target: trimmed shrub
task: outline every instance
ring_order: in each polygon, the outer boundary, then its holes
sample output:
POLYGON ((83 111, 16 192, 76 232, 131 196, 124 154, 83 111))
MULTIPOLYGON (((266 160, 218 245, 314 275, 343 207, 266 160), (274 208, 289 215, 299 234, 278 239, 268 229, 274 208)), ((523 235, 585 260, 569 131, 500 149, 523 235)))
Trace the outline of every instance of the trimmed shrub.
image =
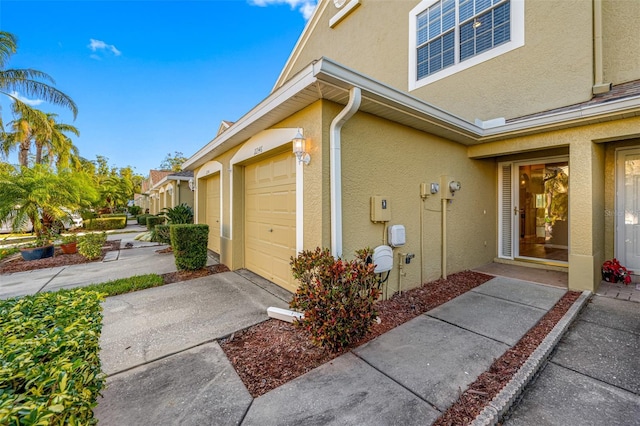
POLYGON ((206 264, 207 260, 207 248, 209 228, 208 225, 200 224, 180 224, 170 226, 170 236, 174 254, 176 266, 178 270, 195 270, 203 268, 206 264))
POLYGON ((93 417, 93 409, 97 404, 96 400, 106 380, 101 370, 99 354, 99 339, 101 331, 101 309, 102 294, 79 289, 74 291, 65 290, 54 293, 47 292, 21 298, 0 300, 0 384, 0 424, 7 425, 30 424, 62 425, 77 424, 96 424, 98 420, 93 417))
POLYGON ((374 306, 380 295, 374 269, 375 265, 367 262, 372 252, 368 249, 358 251, 356 259, 349 261, 334 258, 327 249, 316 248, 315 251, 304 251, 291 261, 293 276, 301 282, 290 304, 291 309, 304 312, 304 318, 294 324, 307 330, 313 343, 335 352, 347 347, 352 343, 365 336, 370 330, 377 317, 377 313, 374 306))
POLYGON ((153 230, 156 225, 164 224, 165 220, 165 217, 161 216, 150 216, 146 218, 146 225, 148 230, 153 230))
POLYGON ((108 238, 104 232, 99 234, 96 233, 92 234, 87 234, 78 238, 78 252, 83 256, 91 260, 99 258, 102 254, 102 248, 108 238))
POLYGON ((102 214, 101 213, 100 218, 105 218, 122 217, 126 218, 128 217, 126 213, 109 213, 107 214, 102 214))
POLYGON ((141 206, 133 205, 129 207, 128 208, 128 213, 132 216, 136 216, 140 214, 142 210, 141 206))
POLYGON ((93 219, 84 222, 83 227, 88 230, 101 230, 122 229, 126 227, 127 221, 126 216, 120 216, 118 217, 108 217, 93 219))
POLYGON ((146 226, 146 221, 148 217, 152 216, 154 215, 148 214, 141 214, 136 217, 137 223, 140 225, 146 226))
POLYGON ((170 232, 170 225, 156 225, 152 232, 153 234, 151 240, 162 244, 166 244, 171 245, 170 232))

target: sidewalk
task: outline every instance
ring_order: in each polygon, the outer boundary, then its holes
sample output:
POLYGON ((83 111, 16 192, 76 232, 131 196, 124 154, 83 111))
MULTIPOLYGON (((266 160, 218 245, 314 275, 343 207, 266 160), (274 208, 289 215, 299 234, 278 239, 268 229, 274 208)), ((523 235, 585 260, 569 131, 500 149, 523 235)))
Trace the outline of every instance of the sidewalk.
MULTIPOLYGON (((108 387, 96 411, 100 424, 110 425, 127 424, 147 425, 164 424, 276 425, 319 424, 351 425, 430 424, 457 399, 458 395, 535 324, 564 294, 565 290, 513 279, 497 277, 469 292, 398 327, 368 343, 256 399, 252 399, 214 338, 220 334, 212 325, 203 328, 179 351, 174 340, 171 350, 153 349, 168 356, 151 356, 136 366, 126 363, 110 369, 113 373, 107 380, 108 387)), ((188 307, 199 312, 207 312, 207 324, 226 323, 229 315, 223 308, 231 277, 238 287, 249 293, 252 284, 238 279, 239 274, 231 272, 176 285, 169 300, 183 293, 188 307), (223 295, 221 303, 215 303, 218 292, 223 295)), ((121 353, 129 346, 135 352, 137 338, 172 340, 155 328, 156 317, 162 308, 135 300, 133 296, 124 295, 112 309, 105 309, 104 357, 114 349, 109 342, 109 324, 122 308, 139 314, 138 320, 125 321, 131 329, 119 344, 121 353)), ((153 300, 164 300, 162 286, 154 290, 153 300)), ((255 288, 260 298, 272 296, 255 288)), ((234 300, 243 307, 241 291, 234 300)), ((180 321, 174 318, 176 330, 180 321)), ((173 339, 181 339, 179 332, 173 339)))
MULTIPOLYGON (((156 243, 142 242, 134 240, 135 236, 145 228, 135 225, 127 227, 124 233, 109 233, 107 240, 121 240, 120 250, 108 252, 103 261, 41 269, 0 275, 0 299, 15 297, 47 291, 54 291, 64 288, 73 288, 120 278, 152 273, 161 274, 176 271, 173 253, 161 254, 155 252, 168 246, 156 243), (128 242, 132 248, 125 248, 128 242)), ((207 264, 216 264, 217 260, 210 258, 207 264)))
POLYGON ((505 424, 510 425, 556 425, 561 426, 606 425, 640 425, 640 303, 599 296, 594 296, 565 336, 557 346, 557 350, 536 381, 529 386, 521 401, 505 424))

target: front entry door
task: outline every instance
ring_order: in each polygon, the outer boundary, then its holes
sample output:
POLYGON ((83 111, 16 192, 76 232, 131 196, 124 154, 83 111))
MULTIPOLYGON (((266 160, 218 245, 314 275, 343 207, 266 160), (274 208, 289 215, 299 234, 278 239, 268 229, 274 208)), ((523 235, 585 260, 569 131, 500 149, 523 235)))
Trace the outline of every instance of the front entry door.
POLYGON ((640 148, 630 150, 621 150, 617 152, 617 185, 616 240, 616 257, 626 267, 634 271, 640 271, 640 148))
POLYGON ((499 199, 500 223, 499 256, 512 259, 517 258, 547 262, 567 263, 568 259, 568 225, 569 167, 568 160, 564 158, 550 158, 522 162, 500 163, 500 195, 499 199))

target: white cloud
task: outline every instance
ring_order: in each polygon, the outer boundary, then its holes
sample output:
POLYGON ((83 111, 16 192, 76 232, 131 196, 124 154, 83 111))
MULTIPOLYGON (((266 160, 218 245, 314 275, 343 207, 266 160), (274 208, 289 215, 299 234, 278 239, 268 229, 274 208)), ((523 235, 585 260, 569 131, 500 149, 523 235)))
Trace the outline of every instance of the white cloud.
POLYGON ((288 4, 292 10, 298 10, 303 16, 306 20, 310 18, 317 5, 317 0, 249 0, 249 4, 264 7, 272 5, 288 4))
POLYGON ((10 96, 17 98, 17 99, 26 104, 32 106, 36 106, 41 104, 45 101, 44 100, 38 99, 29 99, 20 95, 19 94, 18 92, 14 91, 10 93, 10 96))
MULTIPOLYGON (((120 56, 121 52, 113 45, 108 44, 103 41, 94 39, 90 39, 90 43, 87 47, 93 52, 108 51, 112 52, 116 56, 120 56)), ((96 55, 90 55, 94 59, 101 59, 96 55)))

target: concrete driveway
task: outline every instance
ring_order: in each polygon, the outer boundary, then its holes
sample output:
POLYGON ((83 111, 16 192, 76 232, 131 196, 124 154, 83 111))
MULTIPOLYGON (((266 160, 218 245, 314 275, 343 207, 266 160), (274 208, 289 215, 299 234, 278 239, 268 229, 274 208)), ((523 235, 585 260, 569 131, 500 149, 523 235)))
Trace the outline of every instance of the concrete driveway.
POLYGON ((104 302, 104 318, 101 339, 101 358, 104 372, 108 375, 107 387, 94 412, 101 425, 229 424, 229 419, 241 419, 252 399, 219 346, 216 340, 267 319, 266 311, 269 306, 286 307, 292 294, 246 271, 241 273, 228 272, 109 298, 104 302))

